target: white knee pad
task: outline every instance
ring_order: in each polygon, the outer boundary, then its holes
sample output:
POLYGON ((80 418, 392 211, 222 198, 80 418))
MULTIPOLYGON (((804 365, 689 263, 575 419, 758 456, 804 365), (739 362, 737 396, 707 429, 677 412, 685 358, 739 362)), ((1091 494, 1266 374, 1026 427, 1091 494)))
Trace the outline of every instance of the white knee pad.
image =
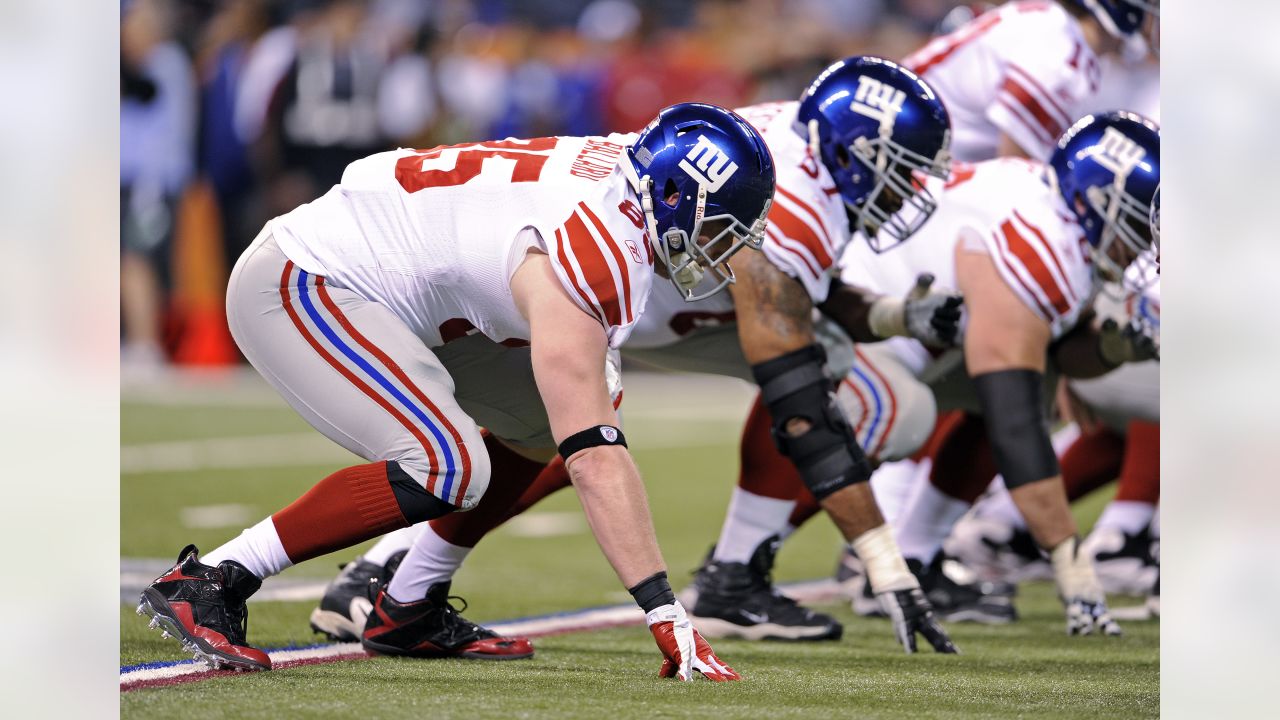
POLYGON ((891 349, 876 345, 860 345, 852 368, 837 390, 837 400, 849 419, 859 444, 871 458, 884 462, 908 457, 921 447, 932 431, 936 420, 937 404, 929 387, 917 379, 891 349))

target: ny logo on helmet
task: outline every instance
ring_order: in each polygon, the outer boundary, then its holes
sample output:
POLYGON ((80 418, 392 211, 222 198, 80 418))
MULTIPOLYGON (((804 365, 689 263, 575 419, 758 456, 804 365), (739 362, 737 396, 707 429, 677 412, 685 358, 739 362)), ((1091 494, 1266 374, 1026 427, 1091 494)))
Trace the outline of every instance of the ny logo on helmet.
POLYGON ((1118 181, 1123 181, 1130 173, 1145 157, 1146 151, 1133 140, 1114 127, 1106 127, 1096 150, 1095 160, 1101 165, 1114 173, 1118 181))
POLYGON ((906 92, 867 76, 858 77, 859 84, 853 101, 849 107, 852 111, 874 119, 885 125, 892 127, 894 121, 902 109, 902 105, 905 99, 906 92))
POLYGON ((731 178, 738 168, 722 150, 704 136, 699 135, 695 146, 689 150, 685 158, 680 161, 678 166, 701 184, 707 187, 708 192, 717 192, 731 178))

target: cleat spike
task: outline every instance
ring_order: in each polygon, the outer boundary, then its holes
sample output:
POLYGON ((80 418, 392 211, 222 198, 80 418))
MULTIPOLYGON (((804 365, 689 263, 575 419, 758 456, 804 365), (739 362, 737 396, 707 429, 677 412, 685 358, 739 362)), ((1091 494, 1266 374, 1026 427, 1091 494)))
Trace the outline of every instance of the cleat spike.
POLYGON ((144 615, 144 606, 141 602, 137 607, 136 610, 136 614, 140 616, 144 615))
POLYGON ((163 630, 162 631, 161 635, 162 639, 169 639, 172 637, 167 631, 163 630))
POLYGON ((149 629, 156 629, 159 625, 159 618, 154 616, 153 616, 149 624, 149 629))

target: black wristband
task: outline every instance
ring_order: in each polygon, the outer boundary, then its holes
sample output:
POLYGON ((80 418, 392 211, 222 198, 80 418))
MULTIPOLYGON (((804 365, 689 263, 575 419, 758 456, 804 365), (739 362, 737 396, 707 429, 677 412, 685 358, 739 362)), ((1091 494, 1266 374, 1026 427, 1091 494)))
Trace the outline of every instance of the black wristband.
POLYGON ((611 425, 597 425, 574 434, 566 438, 558 447, 558 451, 562 458, 567 461, 571 456, 580 451, 594 446, 618 446, 627 447, 627 443, 621 430, 611 425))
POLYGON ((661 571, 645 579, 627 590, 646 614, 661 606, 675 603, 675 597, 670 585, 665 571, 661 571))

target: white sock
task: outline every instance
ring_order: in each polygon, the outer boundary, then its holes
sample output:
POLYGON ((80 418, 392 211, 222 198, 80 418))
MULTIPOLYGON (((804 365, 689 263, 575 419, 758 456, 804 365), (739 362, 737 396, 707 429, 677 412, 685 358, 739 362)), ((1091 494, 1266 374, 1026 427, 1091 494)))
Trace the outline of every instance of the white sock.
POLYGON ((899 516, 908 499, 911 495, 919 478, 918 473, 919 463, 907 459, 883 464, 875 470, 870 481, 872 491, 886 523, 892 524, 895 518, 899 516))
POLYGON ((245 530, 238 536, 201 557, 201 563, 215 566, 225 560, 233 560, 245 566, 251 573, 259 578, 265 578, 276 574, 293 565, 283 547, 271 517, 267 517, 255 525, 245 530))
POLYGON ((450 581, 472 549, 449 543, 432 530, 428 523, 421 523, 422 528, 392 579, 387 589, 388 594, 400 603, 413 602, 423 599, 431 585, 441 582, 450 581))
POLYGON ((783 500, 761 496, 735 487, 722 531, 713 555, 714 560, 719 561, 747 563, 758 546, 773 535, 786 532, 791 514, 795 507, 795 501, 783 500))
POLYGON ((975 506, 975 514, 979 517, 998 521, 1015 528, 1026 529, 1026 523, 1005 485, 1001 476, 997 475, 988 492, 975 506))
POLYGON ((1095 529, 1107 527, 1119 529, 1127 534, 1136 534, 1151 524, 1156 514, 1154 505, 1148 503, 1135 501, 1112 501, 1106 506, 1095 525, 1095 529))
POLYGON ((392 555, 402 550, 406 550, 410 548, 427 523, 423 522, 385 534, 373 547, 364 553, 363 560, 380 566, 385 565, 392 555))
POLYGON ((948 496, 937 489, 926 479, 919 486, 897 519, 896 534, 899 547, 904 557, 916 559, 926 564, 932 561, 951 532, 955 524, 971 507, 970 503, 948 496))

